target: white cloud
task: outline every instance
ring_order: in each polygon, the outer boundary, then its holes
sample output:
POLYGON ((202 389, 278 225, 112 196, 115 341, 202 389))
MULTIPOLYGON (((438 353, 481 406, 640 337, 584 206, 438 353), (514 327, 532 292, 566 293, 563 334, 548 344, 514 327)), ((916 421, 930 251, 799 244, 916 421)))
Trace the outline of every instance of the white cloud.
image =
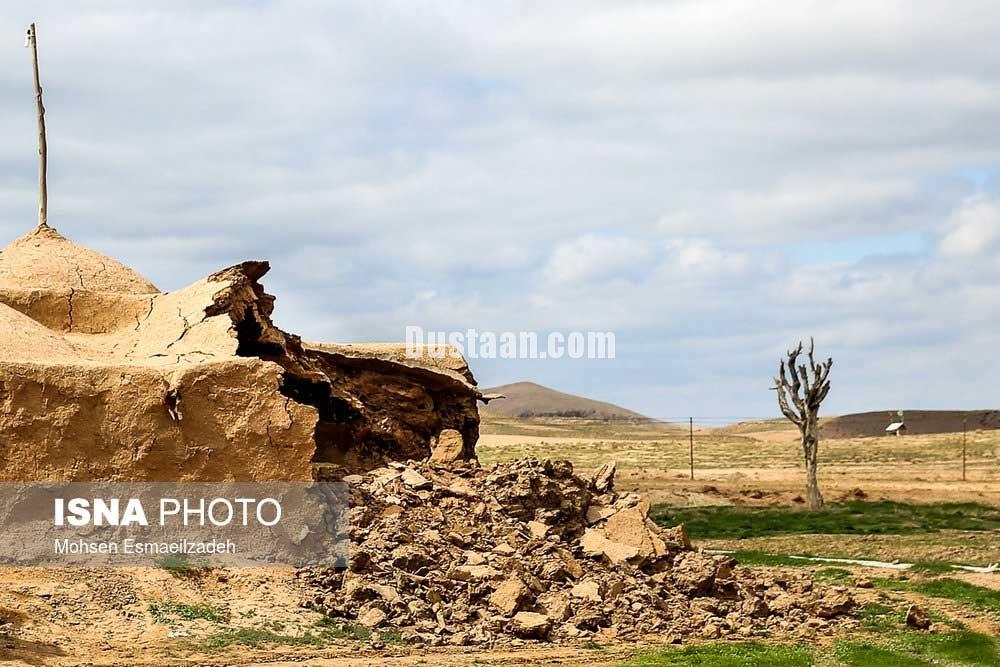
POLYGON ((800 176, 783 178, 775 184, 751 189, 744 188, 718 193, 699 201, 696 207, 685 210, 669 212, 659 220, 658 227, 666 233, 718 233, 738 242, 769 243, 779 242, 792 229, 801 234, 821 238, 847 237, 866 231, 876 222, 882 231, 905 226, 909 221, 910 210, 918 200, 916 184, 904 178, 841 178, 828 174, 815 174, 808 177, 800 176))
POLYGON ((749 257, 744 253, 728 251, 720 248, 707 239, 677 239, 666 242, 666 257, 662 266, 670 273, 678 273, 690 279, 711 278, 720 276, 741 274, 746 271, 750 264, 749 257))
POLYGON ((956 210, 946 223, 946 232, 939 244, 940 252, 947 257, 972 257, 983 253, 994 246, 1000 235, 1000 204, 996 200, 979 196, 968 199, 956 210))
POLYGON ((651 255, 650 251, 646 244, 636 240, 622 237, 601 237, 594 235, 585 235, 569 241, 562 241, 557 244, 543 272, 544 278, 549 282, 557 284, 584 283, 600 279, 607 279, 630 274, 647 263, 651 255))

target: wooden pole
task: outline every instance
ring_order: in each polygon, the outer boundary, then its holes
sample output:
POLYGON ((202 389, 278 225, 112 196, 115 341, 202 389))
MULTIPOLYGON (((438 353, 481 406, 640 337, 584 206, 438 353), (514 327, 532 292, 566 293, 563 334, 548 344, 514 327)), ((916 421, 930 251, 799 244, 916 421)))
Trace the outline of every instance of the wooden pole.
POLYGON ((693 417, 689 417, 689 449, 690 471, 690 479, 695 480, 694 465, 693 432, 693 417))
POLYGON ((47 147, 45 121, 44 117, 45 111, 43 104, 38 61, 36 28, 33 22, 28 29, 28 41, 32 52, 33 72, 38 133, 39 169, 38 179, 39 193, 39 203, 38 226, 42 228, 47 227, 47 147))

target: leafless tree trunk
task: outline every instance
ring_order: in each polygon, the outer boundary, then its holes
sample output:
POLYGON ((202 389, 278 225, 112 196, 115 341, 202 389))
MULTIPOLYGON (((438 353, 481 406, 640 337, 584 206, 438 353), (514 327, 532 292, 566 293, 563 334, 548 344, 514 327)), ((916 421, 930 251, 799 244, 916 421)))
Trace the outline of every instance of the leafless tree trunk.
POLYGON ((778 395, 778 404, 784 416, 795 424, 800 429, 806 471, 807 501, 810 509, 820 509, 825 505, 817 483, 817 464, 819 437, 818 426, 818 411, 830 388, 828 377, 832 366, 832 357, 817 365, 814 359, 814 344, 811 337, 808 353, 808 364, 799 364, 798 360, 803 350, 801 340, 796 348, 787 352, 787 359, 780 362, 779 373, 775 380, 775 389, 778 395))
POLYGON ((39 170, 39 208, 38 227, 47 227, 47 147, 45 123, 44 117, 45 111, 43 104, 38 62, 36 32, 35 25, 33 22, 28 29, 28 40, 32 55, 36 110, 38 130, 39 170))

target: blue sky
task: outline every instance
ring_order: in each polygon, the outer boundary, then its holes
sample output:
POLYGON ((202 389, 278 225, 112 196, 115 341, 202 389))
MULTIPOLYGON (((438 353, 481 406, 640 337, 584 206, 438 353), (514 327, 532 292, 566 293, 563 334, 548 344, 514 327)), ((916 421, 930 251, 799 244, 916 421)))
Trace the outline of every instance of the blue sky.
POLYGON ((1000 132, 1000 61, 986 56, 1000 37, 1000 11, 990 2, 704 2, 434 3, 52 3, 0 9, 0 237, 11 240, 31 227, 35 216, 35 134, 25 25, 37 20, 50 142, 50 222, 70 237, 123 259, 169 290, 248 257, 272 260, 266 287, 278 297, 276 321, 310 340, 401 341, 407 324, 437 330, 611 330, 618 336, 616 360, 476 361, 473 368, 484 386, 529 379, 664 417, 741 418, 777 415, 768 386, 781 351, 800 337, 815 335, 819 351, 836 359, 827 413, 887 408, 997 408, 1000 247, 1000 132))

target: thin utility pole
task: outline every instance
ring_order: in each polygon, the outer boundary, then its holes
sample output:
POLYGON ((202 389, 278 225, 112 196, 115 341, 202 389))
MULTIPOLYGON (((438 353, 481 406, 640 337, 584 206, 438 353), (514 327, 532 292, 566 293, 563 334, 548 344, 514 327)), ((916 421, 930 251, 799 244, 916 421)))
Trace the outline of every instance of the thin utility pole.
POLYGON ((963 417, 963 428, 962 451, 962 481, 966 481, 966 470, 967 448, 967 417, 963 417))
POLYGON ((694 458, 693 435, 693 417, 689 417, 689 449, 690 471, 690 479, 695 480, 694 465, 694 458))
POLYGON ((47 151, 46 132, 44 116, 45 112, 42 99, 42 91, 40 80, 37 49, 37 40, 35 24, 33 22, 28 29, 25 46, 31 48, 32 56, 36 111, 38 131, 39 171, 38 181, 39 189, 39 203, 38 226, 42 228, 47 227, 47 151))

